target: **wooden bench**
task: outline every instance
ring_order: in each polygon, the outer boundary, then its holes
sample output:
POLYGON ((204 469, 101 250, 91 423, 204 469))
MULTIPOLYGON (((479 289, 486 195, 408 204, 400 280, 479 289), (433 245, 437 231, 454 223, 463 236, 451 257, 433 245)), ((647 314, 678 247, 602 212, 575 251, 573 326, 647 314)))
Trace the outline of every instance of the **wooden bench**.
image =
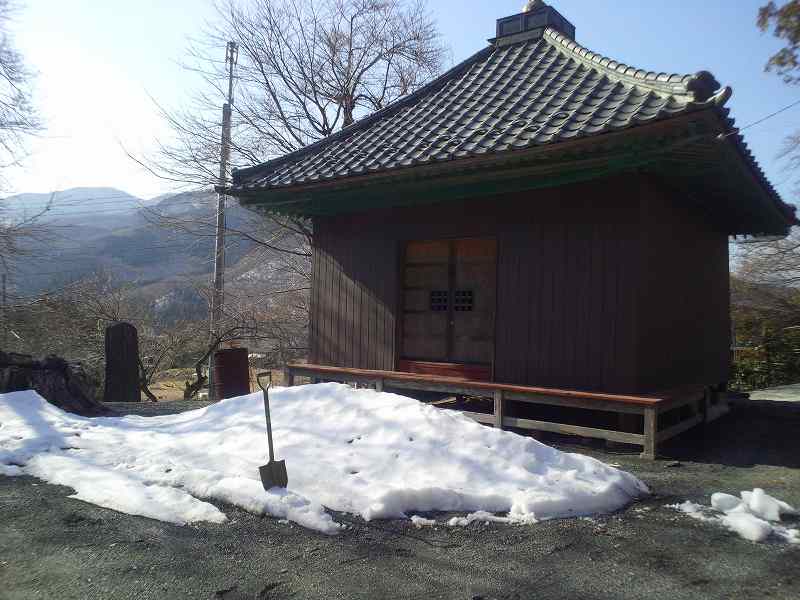
POLYGON ((659 444, 705 421, 709 422, 728 411, 723 399, 704 386, 688 386, 663 393, 638 396, 564 390, 467 380, 454 377, 436 376, 401 372, 358 369, 294 363, 287 365, 285 372, 285 384, 293 387, 296 377, 308 377, 313 382, 324 381, 373 385, 378 392, 387 387, 394 389, 450 393, 458 395, 489 397, 494 400, 492 413, 461 412, 478 422, 501 428, 515 428, 572 435, 642 446, 641 456, 651 460, 656 458, 659 444), (644 423, 643 434, 505 416, 505 401, 523 402, 532 404, 610 412, 622 415, 642 415, 644 423), (659 415, 689 405, 691 416, 667 428, 659 430, 659 415))

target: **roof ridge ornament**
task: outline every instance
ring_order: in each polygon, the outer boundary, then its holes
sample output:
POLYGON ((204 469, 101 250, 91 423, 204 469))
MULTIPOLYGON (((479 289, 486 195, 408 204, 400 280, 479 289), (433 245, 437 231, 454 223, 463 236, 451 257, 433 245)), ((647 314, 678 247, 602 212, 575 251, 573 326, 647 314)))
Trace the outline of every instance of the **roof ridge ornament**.
POLYGON ((700 102, 704 102, 719 94, 721 85, 709 71, 699 71, 693 75, 687 80, 686 85, 687 90, 695 95, 696 100, 700 102))
POLYGON ((548 5, 542 0, 528 0, 526 4, 521 11, 524 13, 531 12, 545 7, 548 5))
POLYGON ((541 39, 546 29, 553 29, 573 40, 575 36, 575 27, 561 14, 542 0, 528 0, 521 13, 507 17, 498 20, 496 36, 491 42, 499 46, 515 43, 531 39, 541 39))

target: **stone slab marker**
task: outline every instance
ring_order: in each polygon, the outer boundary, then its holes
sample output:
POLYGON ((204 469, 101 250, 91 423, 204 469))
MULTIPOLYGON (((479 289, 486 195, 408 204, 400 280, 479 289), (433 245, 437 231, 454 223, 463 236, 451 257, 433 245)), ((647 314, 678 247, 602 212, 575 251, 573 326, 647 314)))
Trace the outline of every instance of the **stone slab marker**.
POLYGON ((107 327, 105 334, 105 356, 106 360, 104 402, 140 402, 141 398, 139 385, 138 348, 138 336, 136 328, 129 323, 121 322, 107 327))

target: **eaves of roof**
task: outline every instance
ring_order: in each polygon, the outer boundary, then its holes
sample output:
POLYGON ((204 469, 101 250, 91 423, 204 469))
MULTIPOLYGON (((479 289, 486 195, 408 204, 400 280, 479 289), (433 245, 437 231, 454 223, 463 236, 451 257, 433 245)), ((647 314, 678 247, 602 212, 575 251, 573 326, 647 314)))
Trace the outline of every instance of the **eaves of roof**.
POLYGON ((443 169, 450 171, 523 160, 553 151, 566 153, 573 146, 658 130, 658 123, 669 127, 698 113, 716 113, 721 124, 713 134, 736 149, 734 156, 748 169, 766 197, 786 219, 786 226, 797 223, 792 208, 783 203, 764 175, 734 125, 725 104, 731 96, 731 88, 721 87, 710 73, 702 72, 690 76, 642 71, 590 51, 557 32, 548 28, 542 37, 484 49, 424 87, 396 103, 319 142, 256 167, 235 171, 233 186, 225 191, 247 202, 270 204, 292 195, 300 205, 300 197, 314 190, 337 190, 401 178, 434 176, 443 169))

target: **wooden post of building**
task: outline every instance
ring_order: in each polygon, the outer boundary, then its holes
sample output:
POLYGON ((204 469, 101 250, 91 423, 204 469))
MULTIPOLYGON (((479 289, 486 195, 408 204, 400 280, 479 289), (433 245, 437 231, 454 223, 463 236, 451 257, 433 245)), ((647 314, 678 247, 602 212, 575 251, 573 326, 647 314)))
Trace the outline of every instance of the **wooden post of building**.
POLYGON ((657 459, 658 413, 656 407, 646 407, 644 414, 644 448, 641 457, 646 459, 653 460, 657 459))
POLYGON ((287 387, 294 387, 294 374, 291 368, 287 366, 284 370, 284 385, 287 387))
POLYGON ((140 402, 138 337, 136 328, 128 323, 120 322, 109 326, 105 332, 105 359, 106 360, 104 402, 140 402))
POLYGON ((501 429, 503 429, 504 409, 504 395, 502 390, 495 390, 494 393, 494 427, 501 429))

